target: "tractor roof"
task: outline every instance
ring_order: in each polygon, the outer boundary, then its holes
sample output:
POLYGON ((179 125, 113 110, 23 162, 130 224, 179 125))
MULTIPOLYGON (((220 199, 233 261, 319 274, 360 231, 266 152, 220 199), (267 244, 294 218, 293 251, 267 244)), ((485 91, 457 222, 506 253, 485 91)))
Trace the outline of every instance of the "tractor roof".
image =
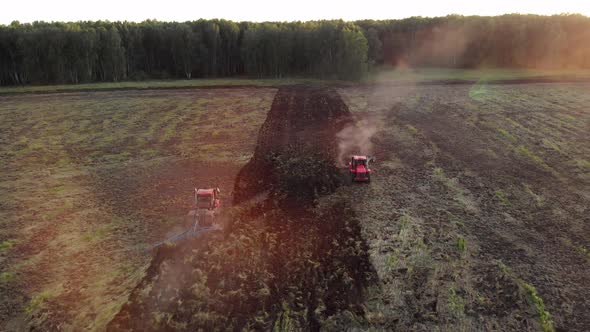
POLYGON ((355 160, 366 160, 367 158, 367 156, 362 156, 356 155, 352 157, 355 160))
POLYGON ((213 195, 214 191, 214 189, 210 188, 212 189, 197 189, 197 195, 213 195))

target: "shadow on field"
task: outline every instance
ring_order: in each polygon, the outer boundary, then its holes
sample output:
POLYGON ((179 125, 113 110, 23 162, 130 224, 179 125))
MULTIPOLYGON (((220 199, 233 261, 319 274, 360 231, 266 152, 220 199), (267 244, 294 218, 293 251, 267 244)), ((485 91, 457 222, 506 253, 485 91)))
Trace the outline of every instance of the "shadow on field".
POLYGON ((335 165, 338 149, 335 136, 351 119, 348 109, 334 90, 302 87, 281 88, 275 97, 266 121, 261 128, 254 156, 239 172, 234 189, 234 206, 229 212, 231 223, 223 234, 210 234, 192 241, 158 250, 144 279, 133 292, 128 302, 111 322, 107 330, 214 330, 271 329, 286 330, 301 329, 317 331, 321 328, 342 329, 364 320, 364 294, 367 286, 373 282, 375 273, 369 261, 366 244, 362 238, 357 217, 345 201, 335 201, 329 207, 317 208, 317 198, 331 193, 343 183, 343 175, 335 165))

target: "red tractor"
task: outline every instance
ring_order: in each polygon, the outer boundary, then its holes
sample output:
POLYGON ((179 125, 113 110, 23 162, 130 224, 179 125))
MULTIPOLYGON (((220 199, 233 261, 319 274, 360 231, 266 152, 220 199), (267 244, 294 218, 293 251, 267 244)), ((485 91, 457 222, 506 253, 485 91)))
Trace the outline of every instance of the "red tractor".
POLYGON ((369 162, 374 162, 375 158, 368 156, 362 156, 356 155, 351 157, 351 162, 349 162, 349 172, 351 176, 351 182, 371 182, 371 170, 369 167, 369 162))
POLYGON ((208 189, 195 189, 195 203, 194 212, 192 211, 190 212, 194 213, 195 221, 195 226, 197 225, 202 227, 211 226, 213 225, 215 217, 217 210, 220 206, 220 192, 219 188, 212 188, 208 189))
POLYGON ((188 212, 186 223, 191 223, 190 228, 167 239, 149 247, 150 251, 168 243, 173 243, 211 231, 220 230, 222 229, 222 223, 217 215, 220 205, 220 192, 219 188, 201 189, 194 188, 194 208, 188 212))

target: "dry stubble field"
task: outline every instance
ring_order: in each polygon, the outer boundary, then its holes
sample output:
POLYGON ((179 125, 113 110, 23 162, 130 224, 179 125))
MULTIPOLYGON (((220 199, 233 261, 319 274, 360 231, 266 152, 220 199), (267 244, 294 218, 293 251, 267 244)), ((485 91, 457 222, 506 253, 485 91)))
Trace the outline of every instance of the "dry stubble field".
POLYGON ((0 97, 0 207, 1 272, 0 329, 20 330, 28 326, 41 326, 45 329, 103 329, 125 301, 129 293, 141 279, 150 260, 145 247, 175 232, 192 204, 192 187, 219 186, 226 189, 224 203, 229 203, 235 175, 252 154, 259 126, 263 122, 275 91, 272 87, 190 90, 17 95, 0 97))

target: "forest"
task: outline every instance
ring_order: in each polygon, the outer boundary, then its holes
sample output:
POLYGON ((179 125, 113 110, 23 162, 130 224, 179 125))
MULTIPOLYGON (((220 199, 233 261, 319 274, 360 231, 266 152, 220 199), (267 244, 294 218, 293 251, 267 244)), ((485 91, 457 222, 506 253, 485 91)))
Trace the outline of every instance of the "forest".
POLYGON ((355 80, 361 78, 374 67, 385 65, 400 67, 422 67, 429 66, 459 68, 590 68, 590 18, 580 15, 560 15, 548 16, 512 14, 492 17, 452 15, 434 18, 415 17, 398 20, 344 22, 340 20, 303 22, 271 22, 257 23, 220 20, 202 20, 180 23, 149 20, 140 23, 99 21, 95 22, 45 22, 21 23, 16 21, 8 25, 0 25, 0 85, 54 84, 128 80, 233 77, 240 76, 258 78, 309 77, 314 78, 355 80))

